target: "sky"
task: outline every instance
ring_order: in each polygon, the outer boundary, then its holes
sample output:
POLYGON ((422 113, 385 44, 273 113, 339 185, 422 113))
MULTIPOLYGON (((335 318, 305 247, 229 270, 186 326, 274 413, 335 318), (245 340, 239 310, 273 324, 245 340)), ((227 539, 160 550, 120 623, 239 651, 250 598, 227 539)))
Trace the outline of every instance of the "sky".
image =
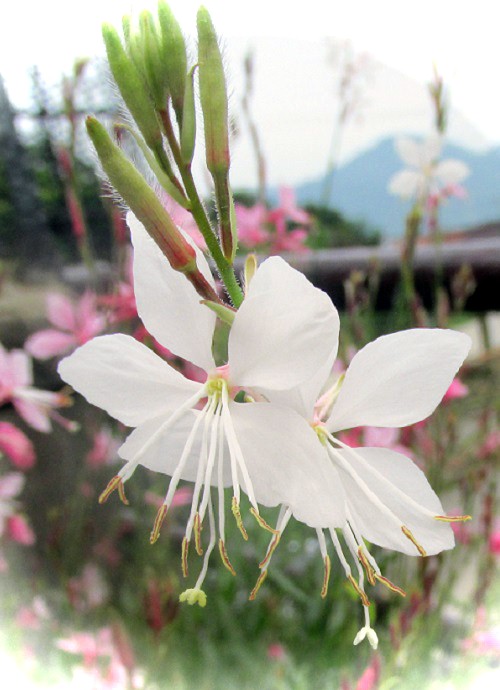
MULTIPOLYGON (((325 166, 332 135, 335 108, 334 75, 326 60, 326 41, 333 38, 349 41, 354 51, 369 54, 372 77, 357 118, 344 130, 338 160, 346 160, 388 133, 426 133, 430 128, 431 112, 425 89, 435 62, 448 87, 453 108, 450 126, 450 138, 473 147, 500 145, 500 95, 498 84, 500 45, 496 36, 498 23, 492 0, 455 1, 359 0, 309 0, 303 4, 272 0, 239 1, 205 0, 223 42, 233 103, 238 104, 242 80, 241 62, 249 47, 255 52, 255 93, 252 105, 268 163, 270 182, 291 184, 315 175, 325 166)), ((0 13, 0 71, 15 106, 27 106, 29 89, 28 68, 36 63, 47 82, 56 82, 62 72, 69 72, 75 57, 103 55, 100 27, 103 20, 119 24, 123 14, 157 5, 149 0, 87 0, 78 3, 65 0, 5 2, 0 13)), ((236 146, 234 166, 239 183, 250 184, 255 177, 250 146, 243 138, 236 146)), ((187 34, 194 35, 198 3, 193 0, 171 0, 170 5, 187 34)))

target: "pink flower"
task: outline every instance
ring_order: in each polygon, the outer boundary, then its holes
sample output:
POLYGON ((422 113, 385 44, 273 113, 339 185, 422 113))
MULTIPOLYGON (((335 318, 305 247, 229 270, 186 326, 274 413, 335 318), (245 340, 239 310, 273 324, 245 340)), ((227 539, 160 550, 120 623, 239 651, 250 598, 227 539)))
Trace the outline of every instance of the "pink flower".
POLYGON ((342 433, 340 437, 342 441, 351 447, 367 446, 370 447, 381 447, 388 448, 401 453, 409 457, 413 457, 413 454, 409 448, 399 442, 400 430, 395 428, 386 428, 365 426, 367 427, 358 427, 342 433))
POLYGON ((30 630, 39 630, 44 622, 50 619, 51 614, 44 599, 40 596, 34 596, 32 603, 28 606, 24 606, 19 609, 15 619, 16 623, 20 628, 30 630))
POLYGON ((95 295, 87 290, 75 306, 67 297, 60 294, 54 293, 47 297, 47 317, 49 321, 55 328, 44 329, 33 334, 28 338, 25 344, 26 351, 37 359, 48 359, 57 355, 64 354, 85 343, 103 330, 105 326, 105 320, 103 315, 97 312, 95 295))
POLYGON ((25 518, 20 514, 10 516, 7 520, 7 532, 10 539, 25 546, 29 546, 34 544, 36 540, 35 535, 32 529, 25 518))
POLYGON ((98 566, 93 563, 86 563, 80 576, 71 578, 68 583, 67 589, 70 602, 76 610, 82 612, 102 606, 107 600, 109 596, 109 588, 98 566))
POLYGON ((500 431, 495 430, 488 435, 485 440, 483 444, 480 448, 478 452, 478 457, 485 458, 493 454, 497 449, 500 445, 500 431))
POLYGON ((496 556, 500 556, 500 530, 498 528, 494 530, 489 539, 488 548, 490 553, 496 556))
MULTIPOLYGON (((455 536, 456 540, 460 543, 465 545, 469 543, 473 534, 472 530, 470 528, 466 522, 451 522, 450 524, 455 536)), ((464 510, 454 509, 447 513, 451 516, 455 516, 464 515, 464 510)))
POLYGON ((35 463, 36 456, 33 445, 26 435, 11 423, 5 422, 0 422, 0 451, 8 456, 14 466, 18 469, 23 471, 31 468, 35 463))
POLYGON ((106 428, 102 428, 94 435, 92 449, 86 454, 86 461, 89 466, 94 469, 110 463, 117 459, 117 452, 121 442, 106 428))
POLYGON ((261 204, 257 204, 252 207, 247 207, 236 202, 235 207, 235 211, 238 233, 239 242, 248 249, 252 249, 266 244, 270 240, 269 233, 264 227, 267 219, 267 209, 261 204))
POLYGON ((13 404, 15 409, 25 422, 37 430, 46 433, 51 431, 51 418, 73 431, 76 426, 55 412, 56 408, 65 407, 71 404, 70 398, 64 394, 38 389, 32 386, 33 380, 32 361, 23 350, 14 350, 7 352, 0 344, 0 405, 9 403, 13 404))
MULTIPOLYGON (((173 497, 171 505, 173 507, 179 507, 191 504, 193 491, 191 487, 184 486, 176 490, 173 497)), ((159 496, 153 492, 149 491, 145 491, 144 498, 147 503, 159 509, 163 503, 163 496, 159 496)))
POLYGON ((362 675, 359 679, 355 690, 373 690, 377 686, 380 675, 380 661, 378 656, 375 656, 369 666, 365 670, 362 675))
POLYGON ((67 637, 56 640, 56 647, 71 654, 82 656, 84 665, 89 666, 93 665, 100 657, 111 657, 114 651, 112 640, 112 633, 110 628, 106 627, 101 629, 95 634, 83 632, 76 632, 67 637))
POLYGON ((115 291, 111 294, 99 296, 98 301, 99 304, 109 309, 111 313, 107 316, 111 323, 118 323, 124 321, 131 321, 138 318, 136 301, 133 286, 133 253, 130 251, 127 257, 125 268, 125 280, 119 282, 115 291))
POLYGON ((207 249, 205 241, 191 213, 181 206, 170 197, 165 197, 162 202, 169 213, 174 223, 188 234, 193 239, 195 243, 202 251, 206 251, 207 249))
POLYGON ((458 398, 463 398, 468 394, 469 390, 467 386, 461 382, 459 378, 454 378, 443 398, 444 403, 445 402, 458 398))
POLYGON ((274 661, 281 662, 285 660, 287 655, 285 649, 282 644, 278 643, 271 643, 267 649, 267 655, 270 660, 274 661))

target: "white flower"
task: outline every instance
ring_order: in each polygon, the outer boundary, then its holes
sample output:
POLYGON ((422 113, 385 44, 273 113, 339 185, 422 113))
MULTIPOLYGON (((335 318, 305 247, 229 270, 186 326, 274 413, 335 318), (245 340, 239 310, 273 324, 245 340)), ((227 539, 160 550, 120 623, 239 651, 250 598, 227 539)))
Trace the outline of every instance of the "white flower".
MULTIPOLYGON (((360 350, 353 358, 343 378, 314 404, 329 371, 323 371, 290 393, 271 393, 268 398, 275 403, 288 399, 288 403, 302 416, 304 428, 311 425, 319 436, 318 449, 329 457, 332 474, 344 493, 345 521, 326 523, 316 530, 325 569, 322 596, 326 594, 331 565, 323 528, 327 529, 335 550, 347 577, 360 597, 365 609, 366 625, 356 638, 357 643, 367 635, 370 643, 368 609, 370 603, 364 588, 365 575, 372 586, 378 581, 404 596, 404 592, 383 576, 365 541, 410 555, 428 556, 453 547, 455 538, 448 522, 468 518, 464 516, 451 518, 444 515, 442 505, 421 470, 407 457, 394 451, 378 447, 352 449, 335 437, 335 432, 359 426, 400 427, 421 421, 433 412, 448 388, 470 347, 470 337, 451 330, 429 329, 413 329, 381 337, 360 350), (350 565, 343 552, 336 528, 340 530, 357 572, 357 579, 353 576, 350 565)), ((261 568, 258 584, 263 580, 276 544, 290 516, 285 505, 276 527, 278 534, 271 542, 261 568)), ((324 497, 316 494, 310 499, 324 501, 324 497)))
MULTIPOLYGON (((315 375, 318 361, 331 364, 336 355, 339 323, 338 315, 327 295, 311 285, 305 277, 276 256, 262 263, 247 290, 245 300, 235 315, 229 336, 227 364, 217 366, 211 351, 216 317, 200 300, 192 285, 179 273, 173 270, 135 217, 128 214, 134 248, 134 279, 138 313, 149 332, 167 349, 207 371, 206 383, 191 382, 140 342, 121 334, 96 337, 59 364, 59 374, 86 398, 125 424, 136 427, 119 451, 126 464, 100 497, 104 501, 115 488, 125 500, 123 485, 139 464, 172 477, 163 505, 158 512, 150 540, 155 542, 180 479, 194 482, 192 506, 183 543, 183 572, 187 573, 187 550, 193 534, 197 553, 202 554, 201 531, 204 518, 208 512, 210 538, 200 576, 182 600, 203 605, 204 596, 199 594, 216 537, 211 487, 217 487, 219 549, 225 566, 234 573, 225 548, 224 487, 233 487, 232 511, 243 536, 247 537, 239 509, 241 489, 246 492, 255 518, 264 527, 272 531, 259 514, 259 504, 274 506, 287 500, 295 517, 315 526, 337 517, 337 507, 330 497, 338 495, 326 459, 318 463, 313 454, 318 441, 311 427, 299 432, 301 418, 295 411, 280 405, 234 402, 239 390, 255 398, 296 386, 315 375), (331 490, 311 506, 310 494, 318 493, 324 484, 331 490)), ((198 267, 211 285, 215 284, 204 256, 197 250, 198 267)))
POLYGON ((403 162, 407 165, 407 169, 400 171, 393 176, 389 182, 389 189, 391 193, 406 199, 414 198, 423 199, 430 195, 436 194, 460 184, 469 174, 469 169, 463 162, 455 159, 446 159, 439 162, 442 146, 441 139, 435 135, 420 143, 407 138, 397 139, 396 146, 399 155, 403 162))

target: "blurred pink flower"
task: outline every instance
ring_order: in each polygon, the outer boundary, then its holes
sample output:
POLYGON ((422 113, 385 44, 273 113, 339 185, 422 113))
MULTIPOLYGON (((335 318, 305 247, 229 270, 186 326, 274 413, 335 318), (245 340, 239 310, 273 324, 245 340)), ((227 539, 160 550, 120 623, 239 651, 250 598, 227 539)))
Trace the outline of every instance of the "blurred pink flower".
POLYGON ((34 333, 27 340, 25 344, 25 350, 34 357, 38 359, 48 359, 57 355, 64 354, 85 343, 103 330, 106 324, 104 316, 97 311, 96 297, 92 292, 86 291, 75 306, 66 296, 56 293, 50 294, 47 299, 47 317, 49 321, 55 328, 44 329, 34 333))
POLYGON ((8 456, 12 463, 17 469, 22 471, 27 470, 34 466, 36 458, 33 445, 26 435, 11 423, 5 422, 0 422, 0 452, 8 456))
POLYGON ((67 588, 68 596, 71 604, 77 611, 84 612, 101 606, 108 600, 109 594, 109 587, 99 567, 94 563, 87 563, 84 567, 80 576, 71 578, 68 583, 67 588))
POLYGON ((270 240, 269 233, 264 226, 267 219, 267 209, 261 204, 257 204, 251 207, 247 207, 236 202, 235 207, 235 211, 238 233, 239 242, 248 249, 253 249, 267 243, 270 240))
POLYGON ((459 378, 454 378, 443 398, 443 403, 457 398, 462 398, 468 395, 469 390, 467 386, 461 382, 459 378))
POLYGON ((108 464, 118 459, 117 451, 122 442, 114 436, 108 428, 104 427, 94 434, 93 441, 93 446, 86 456, 86 462, 91 468, 95 469, 108 464))
POLYGON ((7 520, 7 532, 10 539, 24 545, 29 546, 34 544, 36 540, 35 534, 24 516, 17 514, 15 515, 11 515, 7 520))
POLYGON ((37 630, 41 628, 44 622, 50 619, 51 613, 43 597, 37 595, 33 598, 32 603, 28 606, 24 606, 20 608, 16 615, 15 621, 17 626, 23 629, 32 630, 37 630))
POLYGON ((500 447, 500 431, 495 430, 488 435, 480 448, 478 452, 478 456, 482 459, 491 455, 500 447))
POLYGON ((281 662, 285 660, 287 655, 286 651, 283 645, 280 643, 275 642, 268 645, 267 650, 267 655, 270 660, 281 662))
MULTIPOLYGON (((177 489, 174 494, 171 505, 171 507, 179 507, 191 504, 193 491, 191 487, 187 486, 184 486, 177 489)), ((145 502, 159 509, 163 503, 164 498, 151 491, 146 491, 144 495, 145 502)))
POLYGON ((111 628, 106 627, 99 630, 96 634, 84 632, 76 632, 71 634, 67 637, 57 639, 55 643, 58 648, 69 653, 82 656, 84 665, 91 665, 95 663, 99 657, 111 657, 114 653, 111 628))
POLYGON ((14 350, 7 352, 0 344, 0 405, 9 403, 13 404, 15 409, 25 422, 37 430, 46 433, 51 431, 51 418, 69 429, 75 429, 74 424, 63 418, 55 412, 56 408, 65 407, 71 404, 71 400, 68 395, 58 392, 52 392, 39 389, 32 386, 33 380, 32 361, 24 350, 14 350))
POLYGON ((207 250, 205 241, 191 213, 185 209, 172 199, 172 198, 165 195, 165 196, 162 200, 174 223, 190 236, 198 247, 203 251, 207 250))
POLYGON ((500 627, 488 628, 487 612, 483 605, 477 611, 474 625, 474 629, 471 635, 462 642, 462 649, 475 655, 486 656, 491 656, 495 658, 500 658, 500 627))
POLYGON ((362 446, 387 448, 403 454, 413 459, 413 453, 408 447, 401 443, 399 443, 400 429, 393 428, 373 427, 367 426, 365 427, 357 427, 340 434, 339 438, 350 447, 357 447, 362 446))
POLYGON ((103 306, 109 309, 108 319, 110 323, 118 323, 124 321, 134 320, 138 318, 136 301, 133 286, 133 254, 131 250, 127 257, 125 268, 125 280, 120 281, 117 286, 115 291, 106 295, 100 295, 98 298, 98 304, 103 306))
POLYGON ((369 666, 365 670, 357 682, 355 690, 374 690, 377 686, 380 675, 380 660, 378 656, 375 656, 369 666))
MULTIPOLYGON (((469 543, 473 535, 473 532, 467 522, 451 522, 450 524, 455 536, 456 540, 460 543, 465 545, 469 543)), ((447 513, 451 516, 455 516, 464 515, 464 511, 459 509, 454 509, 447 513)))
POLYGON ((488 548, 490 553, 496 556, 500 556, 500 528, 497 527, 491 535, 489 539, 488 548))

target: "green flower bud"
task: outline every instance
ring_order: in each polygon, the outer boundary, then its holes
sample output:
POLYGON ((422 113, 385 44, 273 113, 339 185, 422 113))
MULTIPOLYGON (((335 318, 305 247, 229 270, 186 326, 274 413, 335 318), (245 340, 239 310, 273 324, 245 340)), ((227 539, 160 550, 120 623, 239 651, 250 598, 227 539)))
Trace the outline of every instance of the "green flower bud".
POLYGON ((136 66, 126 53, 123 47, 118 34, 110 24, 103 24, 102 31, 108 59, 113 77, 128 108, 149 147, 157 153, 162 149, 162 137, 160 128, 149 93, 147 91, 136 66))
POLYGON ((158 17, 161 30, 162 42, 162 61, 169 92, 171 96, 178 123, 182 122, 183 105, 186 86, 187 62, 187 57, 185 41, 180 27, 166 2, 160 0, 158 7, 158 17))
POLYGON ((184 273, 202 297, 211 301, 219 301, 217 295, 197 268, 195 250, 184 238, 151 188, 117 145, 114 144, 106 130, 98 120, 89 116, 86 121, 87 131, 93 143, 104 171, 112 185, 128 205, 166 257, 174 270, 184 273))
POLYGON ((140 42, 139 46, 141 50, 145 77, 156 109, 160 110, 166 106, 168 93, 167 88, 167 75, 162 62, 163 58, 161 38, 158 32, 155 21, 151 13, 145 10, 140 14, 140 42))
POLYGON ((192 68, 187 76, 186 83, 182 121, 180 142, 183 161, 187 164, 191 164, 194 154, 196 135, 196 111, 194 93, 194 72, 196 66, 192 68))
POLYGON ((228 105, 226 85, 222 59, 217 40, 216 34, 208 11, 202 7, 198 11, 197 19, 198 37, 198 54, 200 97, 203 112, 206 149, 206 160, 209 171, 213 174, 218 174, 228 171, 230 163, 228 127, 228 105))

